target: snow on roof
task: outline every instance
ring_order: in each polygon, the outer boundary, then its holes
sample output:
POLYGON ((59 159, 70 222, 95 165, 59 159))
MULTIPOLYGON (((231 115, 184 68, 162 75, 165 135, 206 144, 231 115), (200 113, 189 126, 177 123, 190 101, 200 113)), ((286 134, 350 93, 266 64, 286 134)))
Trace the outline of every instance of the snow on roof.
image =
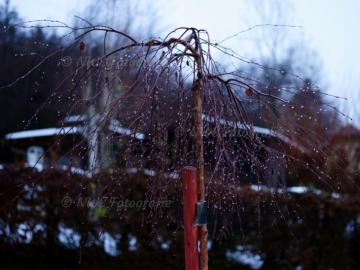
POLYGON ((217 118, 203 114, 202 119, 210 123, 218 123, 222 125, 226 125, 238 129, 244 130, 248 129, 258 134, 274 137, 298 149, 303 152, 306 152, 306 149, 292 140, 286 136, 274 130, 269 129, 267 128, 249 125, 248 125, 238 122, 227 120, 221 118, 217 118))
POLYGON ((9 140, 23 139, 28 138, 43 137, 52 136, 65 135, 81 133, 83 128, 74 126, 74 127, 51 128, 40 129, 34 130, 28 130, 11 133, 5 135, 5 138, 9 140))
POLYGON ((64 118, 64 122, 68 123, 75 122, 79 122, 84 121, 86 120, 86 116, 84 115, 70 115, 72 116, 68 116, 64 118))
POLYGON ((139 132, 135 132, 130 129, 121 127, 120 122, 116 120, 112 120, 110 121, 109 130, 110 130, 116 133, 118 133, 123 135, 132 136, 139 140, 144 140, 145 136, 144 134, 139 132))
MULTIPOLYGON (((238 122, 230 121, 224 119, 218 118, 212 116, 204 115, 202 117, 206 122, 213 123, 219 123, 222 125, 227 125, 235 128, 244 130, 249 129, 256 133, 277 138, 282 141, 290 145, 299 149, 300 151, 305 152, 306 149, 301 146, 286 136, 276 131, 266 128, 254 126, 246 125, 242 123, 238 122)), ((82 127, 74 126, 69 127, 55 128, 49 128, 33 130, 28 130, 11 133, 7 134, 5 138, 10 140, 30 138, 39 137, 54 136, 74 134, 82 134, 84 130, 82 127)), ((128 136, 132 136, 139 140, 144 140, 145 136, 142 132, 135 132, 127 128, 121 127, 119 120, 112 119, 109 126, 109 130, 113 131, 113 132, 128 136)), ((65 122, 74 122, 83 121, 86 117, 83 115, 73 115, 65 118, 65 122)))
MULTIPOLYGON (((13 140, 31 138, 40 137, 55 136, 75 134, 83 134, 85 128, 78 126, 69 126, 71 127, 53 128, 49 128, 32 130, 28 130, 10 133, 4 136, 9 140, 13 140)), ((117 120, 112 120, 109 126, 109 130, 113 131, 113 132, 128 136, 134 136, 137 140, 142 140, 145 138, 144 134, 139 132, 135 132, 127 128, 123 128, 117 120)), ((75 115, 71 117, 76 117, 75 115)))

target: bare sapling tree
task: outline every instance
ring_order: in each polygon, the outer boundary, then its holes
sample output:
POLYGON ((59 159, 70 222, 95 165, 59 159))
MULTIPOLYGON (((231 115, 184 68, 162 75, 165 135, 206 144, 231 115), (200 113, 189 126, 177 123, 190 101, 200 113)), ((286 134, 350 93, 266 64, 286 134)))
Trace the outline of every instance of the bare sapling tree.
MULTIPOLYGON (((113 170, 119 170, 123 167, 133 167, 152 170, 151 174, 157 174, 149 183, 149 188, 157 196, 166 195, 170 177, 174 179, 183 166, 194 164, 197 170, 198 200, 201 204, 210 199, 215 213, 224 211, 229 206, 228 201, 238 210, 239 206, 236 193, 243 183, 268 184, 266 175, 270 172, 277 175, 275 164, 283 163, 285 167, 292 162, 301 162, 317 175, 326 178, 308 163, 301 160, 298 153, 306 153, 310 150, 291 138, 297 131, 292 129, 297 118, 287 118, 284 114, 302 105, 291 102, 291 98, 297 90, 291 88, 281 88, 271 91, 254 76, 236 71, 229 71, 229 67, 221 65, 213 56, 221 59, 228 57, 234 62, 249 64, 261 69, 267 69, 259 64, 250 62, 232 51, 212 41, 206 30, 187 27, 179 27, 169 33, 163 38, 152 38, 145 40, 138 40, 127 33, 105 26, 72 27, 68 25, 54 25, 68 31, 67 36, 74 36, 72 41, 41 60, 35 67, 27 72, 20 80, 33 72, 46 61, 57 60, 61 63, 66 60, 65 56, 70 54, 80 46, 82 60, 88 49, 93 46, 94 38, 102 41, 101 50, 97 57, 88 61, 72 61, 81 64, 69 69, 69 75, 59 83, 71 80, 71 86, 65 94, 77 96, 71 109, 66 112, 70 115, 83 105, 88 112, 88 124, 96 117, 91 108, 103 97, 112 97, 103 103, 101 115, 91 126, 90 131, 95 134, 102 129, 111 129, 114 135, 108 135, 105 140, 109 145, 121 141, 120 154, 113 161, 113 170), (262 115, 263 127, 255 127, 249 111, 262 115), (123 40, 119 46, 109 45, 108 40, 114 40, 118 38, 123 40), (268 137, 274 138, 272 143, 268 143, 268 137), (86 93, 80 95, 76 91, 86 93), (120 138, 117 134, 125 135, 120 138)), ((207 224, 200 224, 200 270, 208 269, 207 242, 207 224)), ((314 89, 303 89, 298 93, 305 95, 314 89)), ((88 136, 89 141, 98 139, 98 135, 88 136)), ((97 159, 96 149, 90 160, 97 159)), ((88 147, 93 147, 97 143, 87 142, 88 147)), ((49 22, 44 21, 44 27, 49 27, 49 22)), ((306 81, 298 76, 294 76, 297 80, 306 81)), ((272 67, 273 72, 283 72, 272 67)), ((280 183, 273 183, 273 187, 278 187, 280 183)))

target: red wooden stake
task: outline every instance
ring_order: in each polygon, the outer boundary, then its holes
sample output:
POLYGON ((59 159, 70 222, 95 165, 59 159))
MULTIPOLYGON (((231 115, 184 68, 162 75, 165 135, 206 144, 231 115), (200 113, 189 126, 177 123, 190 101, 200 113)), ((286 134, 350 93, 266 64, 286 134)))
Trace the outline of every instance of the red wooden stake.
POLYGON ((184 239, 185 261, 185 270, 198 270, 199 266, 198 251, 198 230, 197 226, 193 225, 195 218, 196 213, 197 193, 197 189, 196 168, 188 166, 183 168, 182 172, 183 194, 183 208, 184 230, 184 239))

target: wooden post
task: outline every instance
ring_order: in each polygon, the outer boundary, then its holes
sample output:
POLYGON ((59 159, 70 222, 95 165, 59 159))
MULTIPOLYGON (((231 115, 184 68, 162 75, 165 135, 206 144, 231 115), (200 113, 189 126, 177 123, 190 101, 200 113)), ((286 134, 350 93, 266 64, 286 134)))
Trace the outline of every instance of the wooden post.
POLYGON ((193 225, 196 213, 197 193, 197 187, 196 168, 192 167, 184 167, 182 171, 182 180, 183 202, 183 208, 184 230, 184 240, 185 262, 185 270, 199 270, 198 247, 198 228, 194 224, 193 225))
MULTIPOLYGON (((192 90, 193 94, 194 114, 194 140, 196 171, 197 178, 198 184, 198 203, 205 203, 205 186, 204 163, 203 129, 203 121, 202 117, 203 113, 203 92, 204 90, 203 59, 200 39, 198 35, 196 35, 195 44, 195 50, 197 51, 197 55, 195 56, 196 68, 197 73, 196 76, 197 77, 192 90)), ((207 226, 206 224, 202 224, 199 231, 200 251, 200 270, 208 270, 208 252, 207 247, 208 235, 207 226)))

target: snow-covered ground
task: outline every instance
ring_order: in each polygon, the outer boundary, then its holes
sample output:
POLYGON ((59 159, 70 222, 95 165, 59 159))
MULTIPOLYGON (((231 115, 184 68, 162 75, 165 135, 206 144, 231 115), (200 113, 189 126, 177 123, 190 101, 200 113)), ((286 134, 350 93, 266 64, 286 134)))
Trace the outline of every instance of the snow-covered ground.
POLYGON ((260 269, 263 264, 263 260, 262 260, 260 255, 252 252, 251 251, 249 247, 241 245, 237 245, 235 250, 231 251, 230 250, 226 251, 226 256, 229 260, 237 262, 243 264, 247 265, 253 269, 260 269))

